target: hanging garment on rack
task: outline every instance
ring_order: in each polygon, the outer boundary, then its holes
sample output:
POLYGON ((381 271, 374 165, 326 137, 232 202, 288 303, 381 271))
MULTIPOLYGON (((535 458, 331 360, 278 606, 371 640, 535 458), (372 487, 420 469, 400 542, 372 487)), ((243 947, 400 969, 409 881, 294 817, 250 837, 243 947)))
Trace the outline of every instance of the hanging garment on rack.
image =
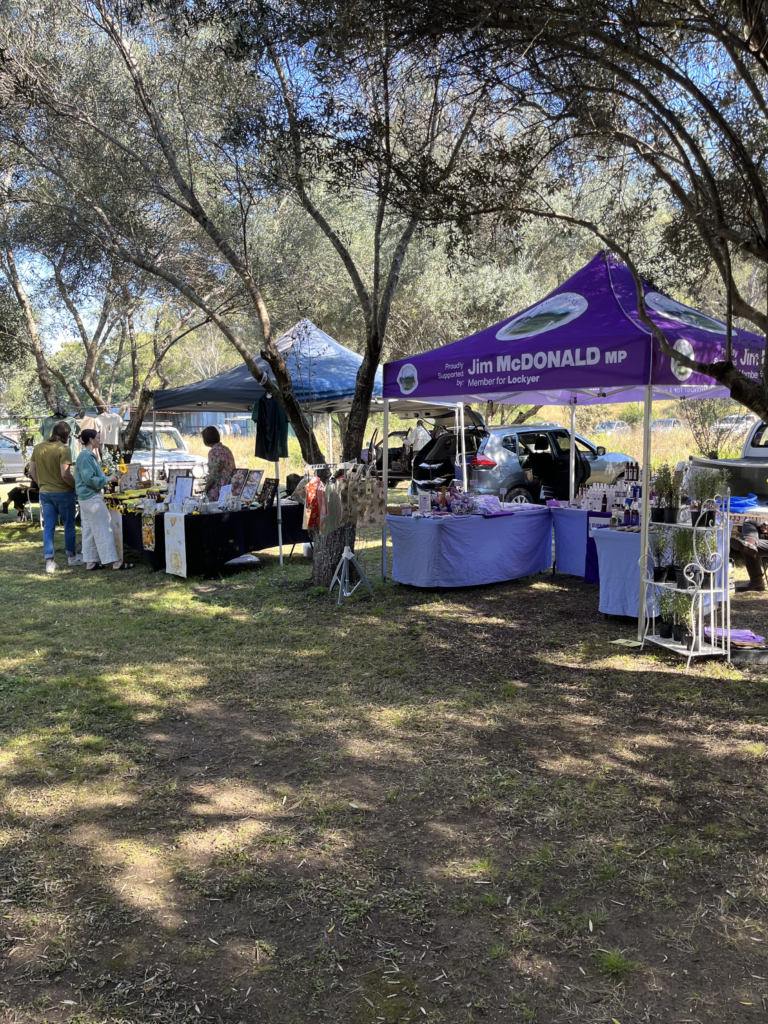
POLYGON ((324 495, 326 504, 326 514, 320 519, 320 534, 326 537, 342 526, 342 504, 340 490, 341 481, 332 478, 325 487, 324 495))
POLYGON ((291 497, 296 500, 306 504, 307 485, 310 479, 309 475, 305 473, 305 474, 293 490, 291 497))
POLYGON ((264 398, 256 401, 253 408, 252 419, 257 425, 255 448, 255 456, 271 462, 288 457, 288 421, 285 413, 280 403, 267 394, 264 398))
POLYGON ((318 477, 312 477, 307 486, 305 512, 303 526, 306 531, 318 530, 322 517, 326 515, 327 509, 324 484, 318 477))
POLYGON ((364 512, 358 519, 358 526, 382 526, 386 520, 386 504, 384 495, 383 482, 375 478, 375 472, 366 483, 366 500, 364 512), (370 484, 370 491, 367 489, 370 484))
POLYGON ((96 419, 101 435, 101 440, 104 444, 116 446, 120 444, 123 421, 121 417, 115 413, 101 413, 96 419))

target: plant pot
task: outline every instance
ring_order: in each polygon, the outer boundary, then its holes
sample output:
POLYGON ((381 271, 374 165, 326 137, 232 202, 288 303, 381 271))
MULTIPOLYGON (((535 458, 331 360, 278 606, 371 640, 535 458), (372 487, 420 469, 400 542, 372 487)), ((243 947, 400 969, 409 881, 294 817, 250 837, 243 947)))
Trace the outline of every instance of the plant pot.
POLYGON ((672 583, 676 583, 676 576, 677 570, 674 565, 667 566, 667 581, 672 583))
POLYGON ((689 580, 686 576, 683 570, 678 569, 676 572, 676 584, 678 589, 683 590, 694 589, 696 585, 694 581, 689 580))
POLYGON ((688 649, 691 649, 693 642, 693 635, 689 632, 685 631, 684 626, 680 636, 680 643, 688 649))
POLYGON ((714 510, 709 510, 699 513, 697 524, 700 527, 711 527, 715 525, 715 518, 716 514, 714 510))
POLYGON ((658 508, 651 508, 651 523, 663 523, 665 520, 665 509, 660 507, 658 508))
POLYGON ((658 627, 658 636, 663 639, 668 639, 672 638, 673 632, 673 628, 672 623, 660 620, 658 627))
POLYGON ((684 627, 678 624, 672 624, 672 634, 674 641, 681 642, 681 637, 684 631, 684 627))
POLYGON ((667 507, 663 509, 663 522, 669 524, 676 524, 679 510, 680 509, 667 507))
POLYGON ((698 521, 701 514, 698 510, 693 510, 693 508, 690 512, 691 526, 696 527, 698 521))
POLYGON ((665 583, 668 579, 668 566, 654 566, 653 571, 653 579, 655 583, 665 583))

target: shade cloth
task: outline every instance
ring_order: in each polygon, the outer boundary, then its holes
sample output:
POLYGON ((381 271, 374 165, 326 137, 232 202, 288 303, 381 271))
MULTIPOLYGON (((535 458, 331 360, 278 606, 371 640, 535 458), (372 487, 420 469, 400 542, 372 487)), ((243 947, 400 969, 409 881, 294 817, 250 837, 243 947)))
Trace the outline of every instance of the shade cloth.
POLYGON ((522 508, 513 515, 488 518, 472 515, 437 519, 387 516, 387 523, 392 540, 393 561, 392 577, 396 582, 424 587, 455 587, 479 585, 510 580, 543 571, 552 565, 552 518, 550 508, 536 506, 529 509, 522 508))
MULTIPOLYGON (((587 559, 588 543, 594 543, 589 536, 589 523, 610 519, 610 513, 594 512, 576 509, 552 507, 555 545, 555 565, 558 573, 586 577, 587 573, 587 559)), ((589 581, 597 582, 598 577, 596 572, 589 581)))
MULTIPOLYGON (((277 510, 275 506, 268 509, 248 509, 237 512, 186 516, 184 520, 188 575, 202 575, 220 571, 226 562, 247 552, 264 550, 278 546, 277 521, 277 510)), ((126 512, 122 517, 124 542, 142 554, 155 572, 165 568, 164 514, 156 516, 155 551, 147 551, 142 547, 141 530, 141 513, 126 512)), ((282 504, 282 532, 284 545, 308 542, 310 537, 302 528, 303 506, 282 504)))
MULTIPOLYGON (((552 293, 523 312, 464 339, 412 357, 388 363, 384 368, 384 397, 461 401, 484 401, 559 405, 643 400, 645 385, 652 384, 657 398, 729 395, 710 378, 682 366, 662 353, 657 340, 639 318, 636 286, 630 271, 610 253, 603 251, 552 293)), ((707 362, 724 359, 726 325, 679 302, 644 281, 645 300, 649 316, 679 353, 707 362)), ((733 328, 733 361, 750 378, 759 380, 764 339, 755 334, 733 328)))

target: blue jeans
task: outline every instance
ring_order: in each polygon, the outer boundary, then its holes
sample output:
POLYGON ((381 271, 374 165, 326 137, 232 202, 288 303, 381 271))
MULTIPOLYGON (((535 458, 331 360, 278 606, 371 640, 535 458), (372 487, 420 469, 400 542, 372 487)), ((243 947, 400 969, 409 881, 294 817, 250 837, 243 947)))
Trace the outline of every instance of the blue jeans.
POLYGON ((76 510, 75 495, 73 491, 64 493, 40 493, 40 503, 43 511, 44 525, 43 537, 44 541, 44 554, 46 559, 54 559, 54 533, 60 515, 63 524, 66 553, 70 556, 76 554, 76 530, 75 526, 76 510))

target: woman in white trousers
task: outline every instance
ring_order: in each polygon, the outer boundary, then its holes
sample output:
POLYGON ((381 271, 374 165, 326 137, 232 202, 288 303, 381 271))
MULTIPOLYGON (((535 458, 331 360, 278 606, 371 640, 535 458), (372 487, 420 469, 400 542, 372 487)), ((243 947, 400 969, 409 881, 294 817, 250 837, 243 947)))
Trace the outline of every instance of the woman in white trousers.
POLYGON ((118 555, 111 518, 103 497, 103 489, 108 483, 120 479, 116 474, 110 478, 103 473, 96 451, 99 443, 99 434, 96 430, 86 429, 81 432, 80 439, 85 447, 78 457, 75 469, 75 481, 81 516, 82 538, 82 556, 88 572, 100 569, 111 563, 114 570, 125 570, 133 568, 132 564, 123 562, 118 555))

